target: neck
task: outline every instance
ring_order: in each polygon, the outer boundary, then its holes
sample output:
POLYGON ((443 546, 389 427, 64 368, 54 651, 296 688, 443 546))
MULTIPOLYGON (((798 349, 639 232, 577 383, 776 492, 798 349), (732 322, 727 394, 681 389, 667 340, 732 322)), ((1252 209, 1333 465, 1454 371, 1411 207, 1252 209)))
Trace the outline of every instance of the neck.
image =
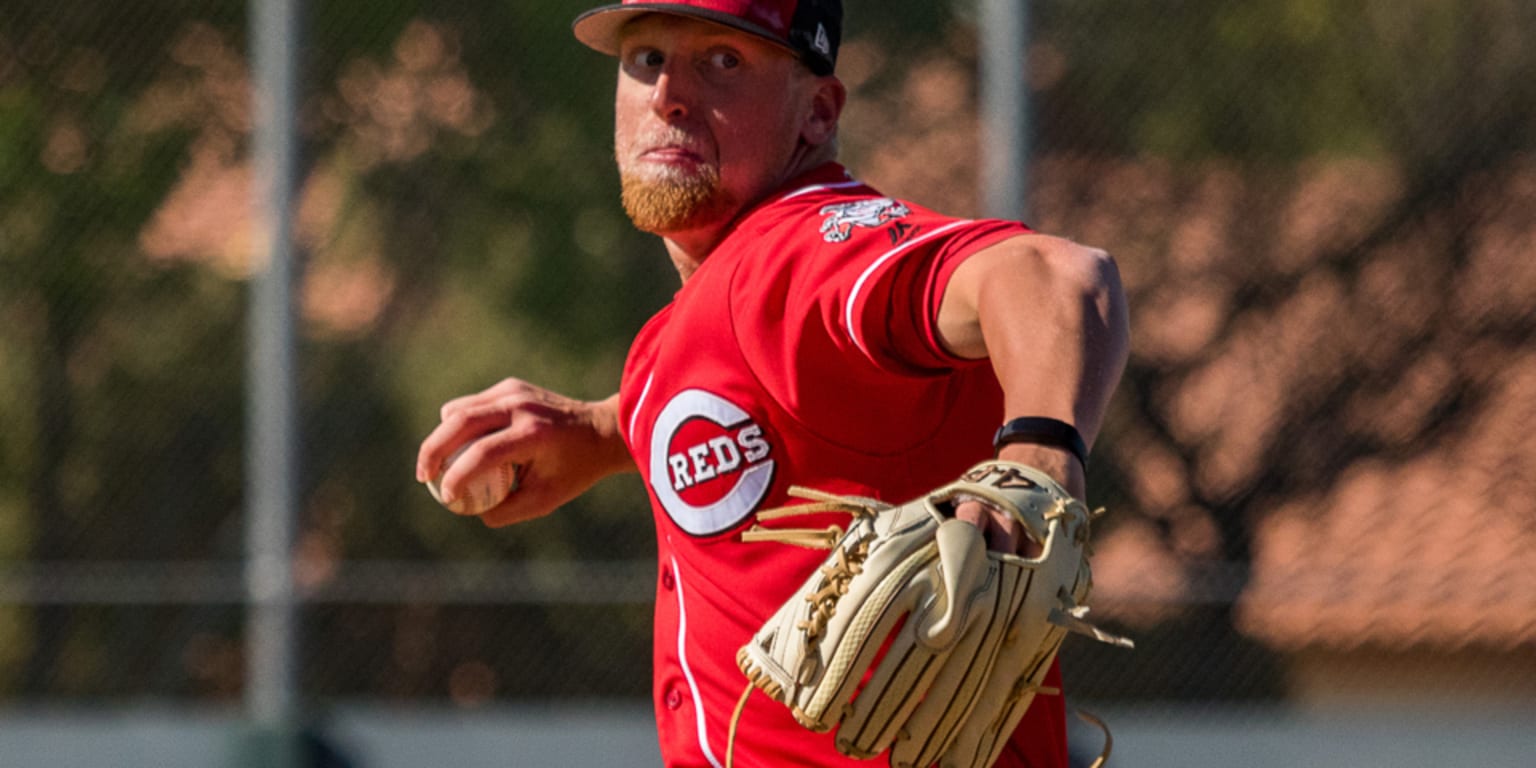
POLYGON ((815 147, 802 143, 797 149, 786 169, 773 183, 767 185, 757 197, 746 203, 727 218, 692 229, 661 233, 665 246, 682 282, 686 282, 721 241, 740 216, 790 180, 814 168, 836 159, 836 145, 830 143, 815 147))
POLYGON ((683 233, 669 233, 663 236, 664 244, 673 263, 678 272, 681 282, 685 283, 702 264, 704 260, 723 237, 724 229, 694 230, 683 233))

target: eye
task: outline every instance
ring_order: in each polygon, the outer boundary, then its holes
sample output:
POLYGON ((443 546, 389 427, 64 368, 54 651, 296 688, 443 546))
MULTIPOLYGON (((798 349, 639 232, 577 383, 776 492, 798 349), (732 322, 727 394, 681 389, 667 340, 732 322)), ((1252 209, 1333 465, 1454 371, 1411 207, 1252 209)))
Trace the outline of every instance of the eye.
POLYGON ((660 51, 650 48, 638 48, 628 54, 627 61, 631 66, 643 69, 652 69, 659 68, 664 62, 664 58, 660 51))
POLYGON ((740 57, 734 52, 726 50, 719 50, 711 53, 708 59, 710 66, 719 70, 729 70, 734 69, 740 65, 740 57))

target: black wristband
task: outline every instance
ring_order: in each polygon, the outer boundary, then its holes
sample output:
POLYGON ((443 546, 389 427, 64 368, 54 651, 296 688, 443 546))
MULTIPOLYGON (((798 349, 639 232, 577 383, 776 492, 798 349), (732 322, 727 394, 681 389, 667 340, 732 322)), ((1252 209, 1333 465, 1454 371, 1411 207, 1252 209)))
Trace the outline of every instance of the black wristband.
POLYGON ((994 438, 994 448, 999 450, 1005 445, 1016 443, 1035 443, 1059 448, 1070 451, 1087 470, 1087 446, 1080 434, 1072 425, 1054 418, 1042 417, 1020 417, 1007 422, 1000 427, 994 438))

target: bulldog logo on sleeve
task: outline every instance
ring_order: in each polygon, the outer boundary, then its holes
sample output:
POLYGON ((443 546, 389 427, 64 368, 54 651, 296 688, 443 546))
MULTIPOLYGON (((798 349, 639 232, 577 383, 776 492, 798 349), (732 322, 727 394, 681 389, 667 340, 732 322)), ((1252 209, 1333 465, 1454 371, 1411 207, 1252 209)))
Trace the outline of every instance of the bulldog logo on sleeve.
POLYGON ((886 223, 909 215, 912 211, 904 204, 890 198, 871 199, 825 206, 820 211, 824 218, 820 231, 826 243, 841 243, 849 240, 855 228, 876 228, 886 223))

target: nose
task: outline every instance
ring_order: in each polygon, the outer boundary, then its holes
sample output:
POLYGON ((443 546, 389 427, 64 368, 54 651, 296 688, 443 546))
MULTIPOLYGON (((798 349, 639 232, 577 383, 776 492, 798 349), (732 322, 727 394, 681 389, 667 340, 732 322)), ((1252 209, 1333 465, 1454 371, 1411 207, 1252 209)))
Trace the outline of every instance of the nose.
POLYGON ((692 96, 692 89, 687 73, 670 63, 658 76, 652 88, 650 96, 650 105, 654 113, 667 122, 674 122, 682 119, 688 115, 692 96))

